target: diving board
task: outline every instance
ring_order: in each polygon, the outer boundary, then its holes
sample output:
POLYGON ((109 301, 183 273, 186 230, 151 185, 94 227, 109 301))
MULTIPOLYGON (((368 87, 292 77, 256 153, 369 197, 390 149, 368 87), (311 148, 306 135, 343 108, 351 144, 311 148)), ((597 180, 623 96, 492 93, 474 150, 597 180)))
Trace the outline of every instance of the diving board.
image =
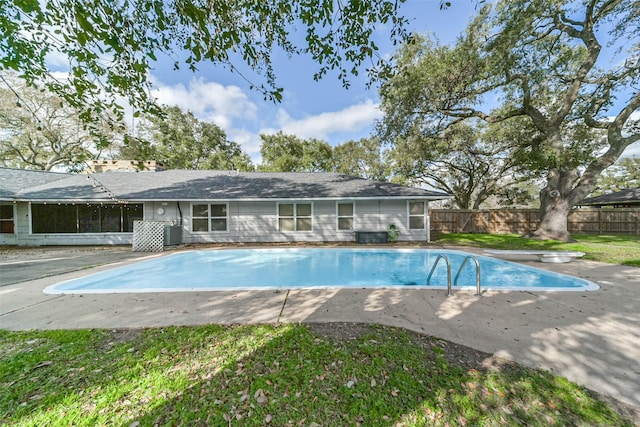
POLYGON ((570 262, 576 258, 580 258, 586 254, 582 252, 566 251, 534 250, 499 250, 487 249, 483 252, 490 255, 510 255, 514 256, 525 255, 537 256, 541 262, 552 263, 565 263, 570 262))

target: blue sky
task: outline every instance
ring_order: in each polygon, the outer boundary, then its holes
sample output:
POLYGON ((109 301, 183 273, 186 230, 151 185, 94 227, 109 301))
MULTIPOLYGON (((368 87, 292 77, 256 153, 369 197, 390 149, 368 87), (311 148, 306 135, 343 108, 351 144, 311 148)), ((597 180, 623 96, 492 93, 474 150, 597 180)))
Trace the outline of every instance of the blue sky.
MULTIPOLYGON (((351 78, 350 89, 344 89, 336 73, 327 75, 319 82, 313 81, 313 73, 318 70, 317 64, 305 57, 287 58, 283 55, 275 55, 273 59, 279 86, 284 87, 283 100, 277 104, 263 99, 263 95, 250 89, 248 84, 243 78, 223 67, 201 64, 198 72, 194 73, 186 69, 178 71, 172 69, 173 60, 154 68, 151 77, 155 90, 155 95, 160 103, 179 106, 192 112, 201 120, 215 123, 225 130, 230 140, 240 143, 256 164, 260 162, 260 134, 281 131, 304 138, 315 138, 327 141, 333 145, 370 136, 376 120, 381 116, 378 107, 379 99, 376 87, 367 88, 367 73, 363 67, 359 76, 351 78)), ((402 6, 402 13, 411 19, 410 30, 419 33, 435 33, 442 43, 453 42, 476 12, 476 0, 455 0, 447 10, 440 10, 440 0, 408 0, 402 6)), ((381 25, 377 30, 376 38, 381 56, 388 57, 395 51, 388 39, 388 29, 381 25)), ((626 155, 640 155, 640 144, 635 144, 626 151, 626 155)))
MULTIPOLYGON (((352 139, 356 140, 370 135, 375 121, 380 115, 377 107, 379 100, 376 87, 367 88, 367 69, 362 68, 359 76, 350 78, 351 85, 349 89, 345 89, 335 73, 330 73, 319 82, 313 81, 313 73, 318 70, 317 64, 305 57, 287 58, 283 55, 276 55, 274 59, 278 83, 284 90, 282 102, 277 104, 265 100, 259 92, 250 90, 248 83, 239 76, 222 67, 201 64, 197 73, 186 70, 174 71, 168 61, 166 67, 159 66, 154 69, 151 76, 155 90, 155 95, 160 103, 179 106, 184 110, 192 111, 199 119, 215 123, 225 130, 230 140, 238 142, 255 162, 259 162, 260 134, 282 131, 304 138, 317 138, 336 145, 352 139)), ((408 0, 402 7, 402 12, 411 19, 410 30, 420 33, 436 33, 442 42, 452 42, 464 28, 475 12, 475 2, 471 0, 459 0, 454 2, 450 8, 440 11, 440 0, 408 0)), ((381 26, 377 31, 376 38, 381 56, 388 57, 395 51, 388 39, 388 29, 381 26)))

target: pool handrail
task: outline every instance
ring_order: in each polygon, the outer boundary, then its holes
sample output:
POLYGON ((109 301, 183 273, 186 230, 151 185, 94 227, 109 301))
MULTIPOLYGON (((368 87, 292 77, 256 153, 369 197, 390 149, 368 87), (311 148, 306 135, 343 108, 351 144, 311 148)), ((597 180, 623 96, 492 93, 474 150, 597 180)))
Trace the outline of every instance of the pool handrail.
POLYGON ((470 259, 475 262, 476 268, 476 291, 477 289, 476 296, 482 297, 481 288, 481 271, 480 264, 476 256, 471 255, 466 256, 456 274, 454 281, 454 286, 456 286, 459 278, 460 274, 470 259))
POLYGON ((444 259, 447 267, 447 296, 453 296, 452 290, 451 269, 451 264, 449 259, 445 254, 440 254, 437 258, 431 269, 426 281, 427 287, 429 284, 434 271, 438 264, 441 259, 444 259))

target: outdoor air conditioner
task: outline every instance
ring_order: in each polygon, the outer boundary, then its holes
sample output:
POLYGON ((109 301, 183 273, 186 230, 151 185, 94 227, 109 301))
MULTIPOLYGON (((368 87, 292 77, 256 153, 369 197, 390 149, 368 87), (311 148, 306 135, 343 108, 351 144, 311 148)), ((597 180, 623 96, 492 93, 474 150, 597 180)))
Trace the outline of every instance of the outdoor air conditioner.
POLYGON ((182 243, 182 226, 174 226, 166 225, 164 228, 164 246, 174 246, 178 245, 182 243))

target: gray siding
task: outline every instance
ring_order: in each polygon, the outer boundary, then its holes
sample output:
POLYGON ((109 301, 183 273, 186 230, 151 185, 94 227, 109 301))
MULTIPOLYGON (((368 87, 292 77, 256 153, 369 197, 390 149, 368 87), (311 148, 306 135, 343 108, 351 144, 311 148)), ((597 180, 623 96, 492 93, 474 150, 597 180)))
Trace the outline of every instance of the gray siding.
MULTIPOLYGON (((409 224, 407 200, 354 200, 354 226, 352 231, 337 230, 337 221, 336 200, 313 201, 313 231, 286 232, 278 230, 277 201, 227 201, 228 211, 227 230, 218 232, 192 232, 191 202, 144 202, 144 219, 182 225, 182 243, 225 243, 242 242, 249 243, 272 242, 315 242, 322 241, 351 242, 355 241, 355 231, 386 231, 389 224, 393 224, 399 229, 399 241, 426 241, 429 235, 427 226, 425 230, 409 230, 409 224)), ((29 246, 52 245, 98 245, 131 244, 133 237, 132 233, 40 234, 30 234, 29 207, 27 203, 16 203, 15 244, 29 246)))
POLYGON ((357 231, 386 231, 390 224, 394 224, 397 228, 399 232, 398 241, 428 241, 428 224, 424 230, 409 230, 408 200, 366 200, 356 202, 356 219, 354 229, 357 231))
POLYGON ((254 202, 228 202, 228 232, 195 233, 191 231, 191 209, 190 204, 183 226, 183 243, 210 242, 305 242, 328 241, 353 241, 353 232, 343 232, 337 233, 335 201, 313 201, 313 231, 302 231, 286 232, 278 230, 277 201, 256 201, 254 202))
POLYGON ((228 228, 226 232, 195 233, 191 231, 191 205, 186 203, 186 207, 183 225, 183 243, 216 242, 302 242, 335 241, 351 242, 355 240, 355 231, 386 231, 389 224, 395 224, 400 232, 398 240, 411 241, 426 241, 428 235, 427 230, 409 230, 408 208, 406 200, 368 200, 355 202, 354 230, 352 231, 337 230, 336 200, 313 201, 313 231, 285 232, 278 230, 277 202, 266 201, 246 202, 228 202, 228 228))

